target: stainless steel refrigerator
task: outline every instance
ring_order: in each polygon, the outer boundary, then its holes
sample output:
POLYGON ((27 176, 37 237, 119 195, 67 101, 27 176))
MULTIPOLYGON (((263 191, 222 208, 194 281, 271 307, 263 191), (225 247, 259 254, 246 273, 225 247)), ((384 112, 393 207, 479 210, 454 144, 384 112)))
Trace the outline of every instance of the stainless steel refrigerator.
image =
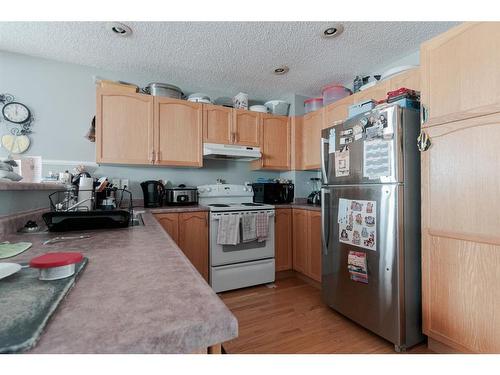
POLYGON ((396 351, 401 351, 422 341, 421 320, 420 197, 420 157, 417 148, 417 138, 419 131, 419 111, 387 105, 359 115, 322 131, 321 146, 322 182, 321 198, 322 204, 322 293, 324 301, 333 309, 393 343, 396 351))

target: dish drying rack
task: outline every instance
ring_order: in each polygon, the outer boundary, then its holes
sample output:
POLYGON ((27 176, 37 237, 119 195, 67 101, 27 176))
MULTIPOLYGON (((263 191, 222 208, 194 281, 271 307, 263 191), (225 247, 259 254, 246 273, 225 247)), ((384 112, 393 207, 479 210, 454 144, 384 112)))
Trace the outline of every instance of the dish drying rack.
POLYGON ((106 198, 115 195, 114 199, 117 203, 115 209, 106 209, 111 210, 121 209, 125 199, 128 204, 126 208, 132 217, 133 215, 133 206, 132 193, 124 188, 120 189, 107 187, 100 191, 81 189, 72 187, 64 190, 55 191, 49 195, 50 209, 51 211, 62 212, 86 212, 94 210, 107 210, 102 208, 95 202, 99 199, 95 197, 106 198), (77 197, 79 192, 86 196, 90 194, 90 197, 79 201, 77 197), (92 209, 85 205, 83 205, 90 201, 92 209))
POLYGON ((78 190, 73 187, 63 191, 57 191, 49 195, 50 207, 51 211, 44 214, 42 216, 49 230, 59 232, 78 230, 122 228, 127 227, 133 223, 134 214, 133 207, 132 193, 126 189, 106 188, 101 191, 89 190, 78 190), (107 206, 101 206, 95 203, 100 200, 108 199, 112 196, 117 203, 113 207, 107 206), (78 201, 78 192, 89 197, 78 201), (122 208, 125 203, 126 207, 122 208))

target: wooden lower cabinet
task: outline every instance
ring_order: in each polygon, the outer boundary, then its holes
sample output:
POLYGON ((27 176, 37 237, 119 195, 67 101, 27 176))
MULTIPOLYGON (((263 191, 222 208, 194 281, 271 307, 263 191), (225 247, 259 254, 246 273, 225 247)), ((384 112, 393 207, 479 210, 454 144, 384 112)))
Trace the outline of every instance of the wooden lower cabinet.
POLYGON ((205 279, 208 283, 209 273, 208 269, 209 265, 209 251, 208 228, 208 212, 187 212, 179 214, 179 246, 186 256, 205 279))
POLYGON ((289 208, 275 209, 275 267, 276 271, 280 271, 291 270, 293 266, 292 226, 292 209, 289 208))
POLYGON ((315 211, 299 209, 293 209, 293 269, 298 272, 302 273, 307 276, 316 281, 321 282, 321 215, 319 211, 315 211))
POLYGON ((293 209, 293 270, 306 274, 307 273, 308 233, 307 234, 308 228, 307 222, 308 220, 308 211, 304 210, 299 210, 293 209))
POLYGON ((321 249, 321 213, 318 211, 308 211, 308 233, 309 237, 308 242, 308 262, 307 275, 316 281, 321 282, 321 260, 322 256, 321 249))
POLYGON ((169 234, 193 265, 208 283, 209 273, 208 268, 209 264, 208 221, 208 212, 199 212, 170 213, 164 214, 155 214, 156 218, 168 234, 169 234))
POLYGON ((157 220, 163 228, 169 235, 178 246, 179 242, 179 213, 168 213, 166 214, 156 214, 154 215, 157 220))

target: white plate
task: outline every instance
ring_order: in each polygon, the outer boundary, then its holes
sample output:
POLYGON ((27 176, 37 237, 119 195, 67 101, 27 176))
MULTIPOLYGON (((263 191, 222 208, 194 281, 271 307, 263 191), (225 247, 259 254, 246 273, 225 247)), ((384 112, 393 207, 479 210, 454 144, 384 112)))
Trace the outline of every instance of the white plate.
POLYGON ((0 263, 0 279, 2 279, 11 275, 17 272, 22 268, 20 264, 14 263, 0 263))
POLYGON ((402 72, 415 68, 419 67, 415 65, 406 65, 404 66, 400 66, 392 68, 383 73, 380 80, 384 80, 402 72))

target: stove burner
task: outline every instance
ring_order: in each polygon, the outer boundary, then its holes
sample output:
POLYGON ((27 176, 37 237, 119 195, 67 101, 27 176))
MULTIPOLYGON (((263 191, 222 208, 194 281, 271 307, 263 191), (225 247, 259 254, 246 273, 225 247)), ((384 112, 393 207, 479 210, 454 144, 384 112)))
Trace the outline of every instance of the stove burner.
POLYGON ((255 203, 241 203, 242 206, 263 206, 263 204, 255 203))
POLYGON ((210 204, 207 206, 216 207, 230 207, 229 205, 225 204, 210 204))

